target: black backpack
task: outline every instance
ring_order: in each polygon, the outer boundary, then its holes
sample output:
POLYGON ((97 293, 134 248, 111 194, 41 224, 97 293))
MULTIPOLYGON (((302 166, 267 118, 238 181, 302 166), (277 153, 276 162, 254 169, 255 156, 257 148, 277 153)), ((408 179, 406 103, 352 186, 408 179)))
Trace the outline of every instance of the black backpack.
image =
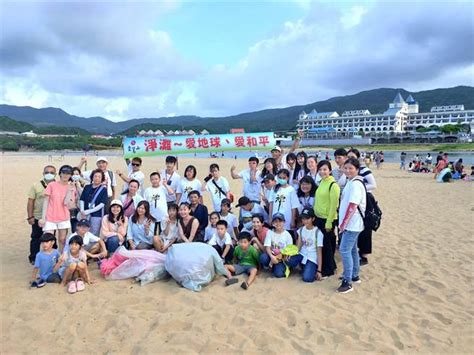
POLYGON ((364 222, 364 227, 373 231, 377 231, 381 224, 382 215, 382 211, 379 206, 378 203, 372 193, 368 192, 364 182, 360 180, 356 180, 362 183, 366 192, 366 204, 365 217, 362 213, 358 205, 358 210, 362 217, 364 222))

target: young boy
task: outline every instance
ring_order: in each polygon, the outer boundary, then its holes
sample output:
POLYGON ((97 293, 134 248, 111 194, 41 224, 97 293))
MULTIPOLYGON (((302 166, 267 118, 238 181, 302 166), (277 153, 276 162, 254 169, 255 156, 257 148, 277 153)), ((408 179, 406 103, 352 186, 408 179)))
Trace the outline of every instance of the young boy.
POLYGON ((237 236, 239 232, 238 229, 238 221, 236 216, 232 213, 231 212, 231 201, 228 199, 223 199, 221 203, 221 206, 220 219, 226 221, 228 226, 227 229, 228 234, 229 234, 234 241, 237 241, 237 236))
POLYGON ((231 263, 233 256, 233 251, 232 240, 230 236, 227 232, 227 222, 224 220, 219 220, 216 224, 216 232, 211 238, 208 243, 210 245, 214 247, 226 264, 227 263, 231 263))
POLYGON ((177 203, 176 199, 176 195, 175 193, 181 180, 180 176, 177 172, 177 167, 178 161, 175 156, 167 156, 165 160, 166 169, 161 170, 161 176, 164 180, 163 183, 170 187, 173 192, 173 194, 166 195, 166 199, 167 203, 177 203))
POLYGON ((40 238, 40 242, 41 250, 36 255, 32 278, 31 287, 35 287, 39 288, 44 286, 47 283, 61 283, 61 278, 58 273, 53 270, 58 261, 59 261, 60 255, 57 249, 53 249, 55 238, 53 234, 49 233, 44 233, 40 238))
POLYGON ((272 198, 276 184, 275 176, 272 174, 268 174, 264 177, 263 181, 262 196, 263 207, 264 206, 266 212, 268 213, 269 211, 270 202, 272 198))
POLYGON ((90 223, 87 219, 82 219, 77 223, 76 232, 70 235, 67 242, 65 247, 65 251, 67 251, 70 239, 76 236, 80 236, 83 241, 83 248, 88 258, 107 258, 107 250, 104 241, 90 232, 90 223))
MULTIPOLYGON (((146 188, 144 192, 144 199, 149 202, 150 206, 150 211, 151 215, 155 218, 157 222, 160 222, 168 218, 168 206, 167 202, 169 195, 174 195, 174 192, 170 186, 165 180, 161 181, 161 175, 157 172, 152 172, 150 176, 151 187, 146 188)), ((158 235, 161 231, 157 231, 158 235)), ((159 223, 156 225, 158 226, 161 224, 159 223)))
POLYGON ((233 179, 243 179, 243 190, 242 195, 247 197, 252 201, 259 203, 260 201, 260 188, 262 180, 261 177, 260 172, 258 169, 259 159, 256 157, 250 157, 248 160, 248 164, 249 168, 236 173, 236 168, 234 164, 231 169, 231 175, 233 179))
POLYGON ((235 248, 234 255, 234 260, 237 262, 232 265, 225 265, 226 269, 235 274, 235 275, 239 275, 245 273, 249 276, 247 281, 244 281, 240 286, 245 290, 247 290, 249 286, 253 283, 256 277, 257 273, 257 266, 259 262, 259 254, 257 250, 250 244, 252 238, 249 232, 241 232, 238 237, 239 245, 235 248))
POLYGON ((275 229, 268 232, 264 242, 264 245, 266 252, 260 255, 260 264, 265 268, 272 267, 272 272, 275 277, 280 278, 286 277, 285 276, 286 267, 283 262, 283 258, 281 251, 289 245, 293 245, 293 240, 289 232, 285 228, 285 216, 281 213, 276 213, 273 217, 272 223, 275 229))

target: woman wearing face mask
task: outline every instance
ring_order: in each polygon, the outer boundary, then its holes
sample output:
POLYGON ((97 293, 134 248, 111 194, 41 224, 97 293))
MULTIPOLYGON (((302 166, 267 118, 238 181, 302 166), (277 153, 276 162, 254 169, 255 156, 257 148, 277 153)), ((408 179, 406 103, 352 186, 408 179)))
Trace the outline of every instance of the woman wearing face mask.
MULTIPOLYGON (((86 183, 85 179, 82 178, 81 171, 78 167, 74 167, 73 170, 73 175, 71 176, 71 180, 76 192, 76 196, 81 196, 84 187, 86 183)), ((73 207, 75 208, 70 209, 70 213, 71 219, 70 217, 71 227, 71 233, 74 233, 76 230, 76 226, 78 222, 77 216, 80 211, 79 205, 79 201, 77 201, 77 204, 73 207)))
POLYGON ((54 233, 57 229, 58 233, 59 251, 62 252, 68 229, 70 228, 70 220, 69 207, 76 203, 77 196, 75 194, 75 189, 70 180, 72 173, 72 167, 68 165, 64 165, 59 169, 60 180, 49 183, 44 192, 44 199, 42 213, 42 217, 38 223, 45 233, 54 233))
POLYGON ((27 216, 26 220, 31 226, 30 252, 29 259, 30 263, 34 264, 36 255, 40 250, 40 238, 44 232, 39 225, 39 221, 42 217, 42 213, 44 198, 44 192, 48 184, 49 184, 55 180, 56 172, 56 168, 51 165, 46 165, 43 170, 43 178, 39 181, 34 183, 31 187, 28 193, 27 212, 27 216))
POLYGON ((139 194, 140 184, 137 180, 131 179, 128 184, 128 188, 121 194, 120 198, 123 205, 124 214, 128 219, 134 214, 137 206, 144 198, 139 194))
POLYGON ((296 226, 297 213, 300 205, 295 189, 289 184, 289 178, 290 172, 286 169, 282 169, 278 172, 277 183, 274 193, 271 197, 269 212, 269 216, 273 217, 277 213, 283 214, 285 218, 285 224, 284 226, 286 230, 294 230, 296 226))
POLYGON ((79 203, 80 210, 79 217, 81 219, 88 219, 91 225, 90 232, 96 236, 98 236, 100 232, 101 221, 104 214, 104 208, 106 205, 108 200, 107 193, 107 189, 103 183, 105 180, 105 174, 102 170, 96 169, 91 174, 90 179, 92 183, 84 187, 79 203))
POLYGON ((336 264, 334 259, 334 255, 336 248, 336 241, 335 228, 337 221, 337 210, 339 203, 340 188, 333 176, 331 174, 332 167, 329 161, 323 160, 318 163, 318 172, 321 177, 321 182, 316 192, 316 196, 314 205, 314 209, 316 216, 315 224, 322 231, 324 236, 322 254, 323 263, 322 264, 322 276, 330 276, 334 274, 336 268, 336 264))

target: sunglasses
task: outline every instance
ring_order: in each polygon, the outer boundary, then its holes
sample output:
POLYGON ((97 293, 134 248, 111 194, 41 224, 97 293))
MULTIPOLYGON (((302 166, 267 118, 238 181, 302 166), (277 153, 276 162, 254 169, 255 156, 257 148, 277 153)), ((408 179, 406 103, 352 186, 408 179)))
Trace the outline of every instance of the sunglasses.
POLYGON ((142 164, 136 163, 132 163, 132 166, 136 166, 137 167, 141 165, 142 164))

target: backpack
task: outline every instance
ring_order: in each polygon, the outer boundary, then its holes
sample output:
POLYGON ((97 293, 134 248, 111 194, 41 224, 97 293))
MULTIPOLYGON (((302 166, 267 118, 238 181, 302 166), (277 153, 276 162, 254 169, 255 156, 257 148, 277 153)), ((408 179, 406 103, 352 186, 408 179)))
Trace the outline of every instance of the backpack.
POLYGON ((382 215, 382 211, 379 206, 373 194, 367 191, 365 184, 360 180, 355 180, 362 183, 366 192, 366 205, 365 216, 361 211, 360 207, 358 205, 358 210, 362 218, 364 223, 364 227, 373 231, 377 231, 381 224, 382 215))

